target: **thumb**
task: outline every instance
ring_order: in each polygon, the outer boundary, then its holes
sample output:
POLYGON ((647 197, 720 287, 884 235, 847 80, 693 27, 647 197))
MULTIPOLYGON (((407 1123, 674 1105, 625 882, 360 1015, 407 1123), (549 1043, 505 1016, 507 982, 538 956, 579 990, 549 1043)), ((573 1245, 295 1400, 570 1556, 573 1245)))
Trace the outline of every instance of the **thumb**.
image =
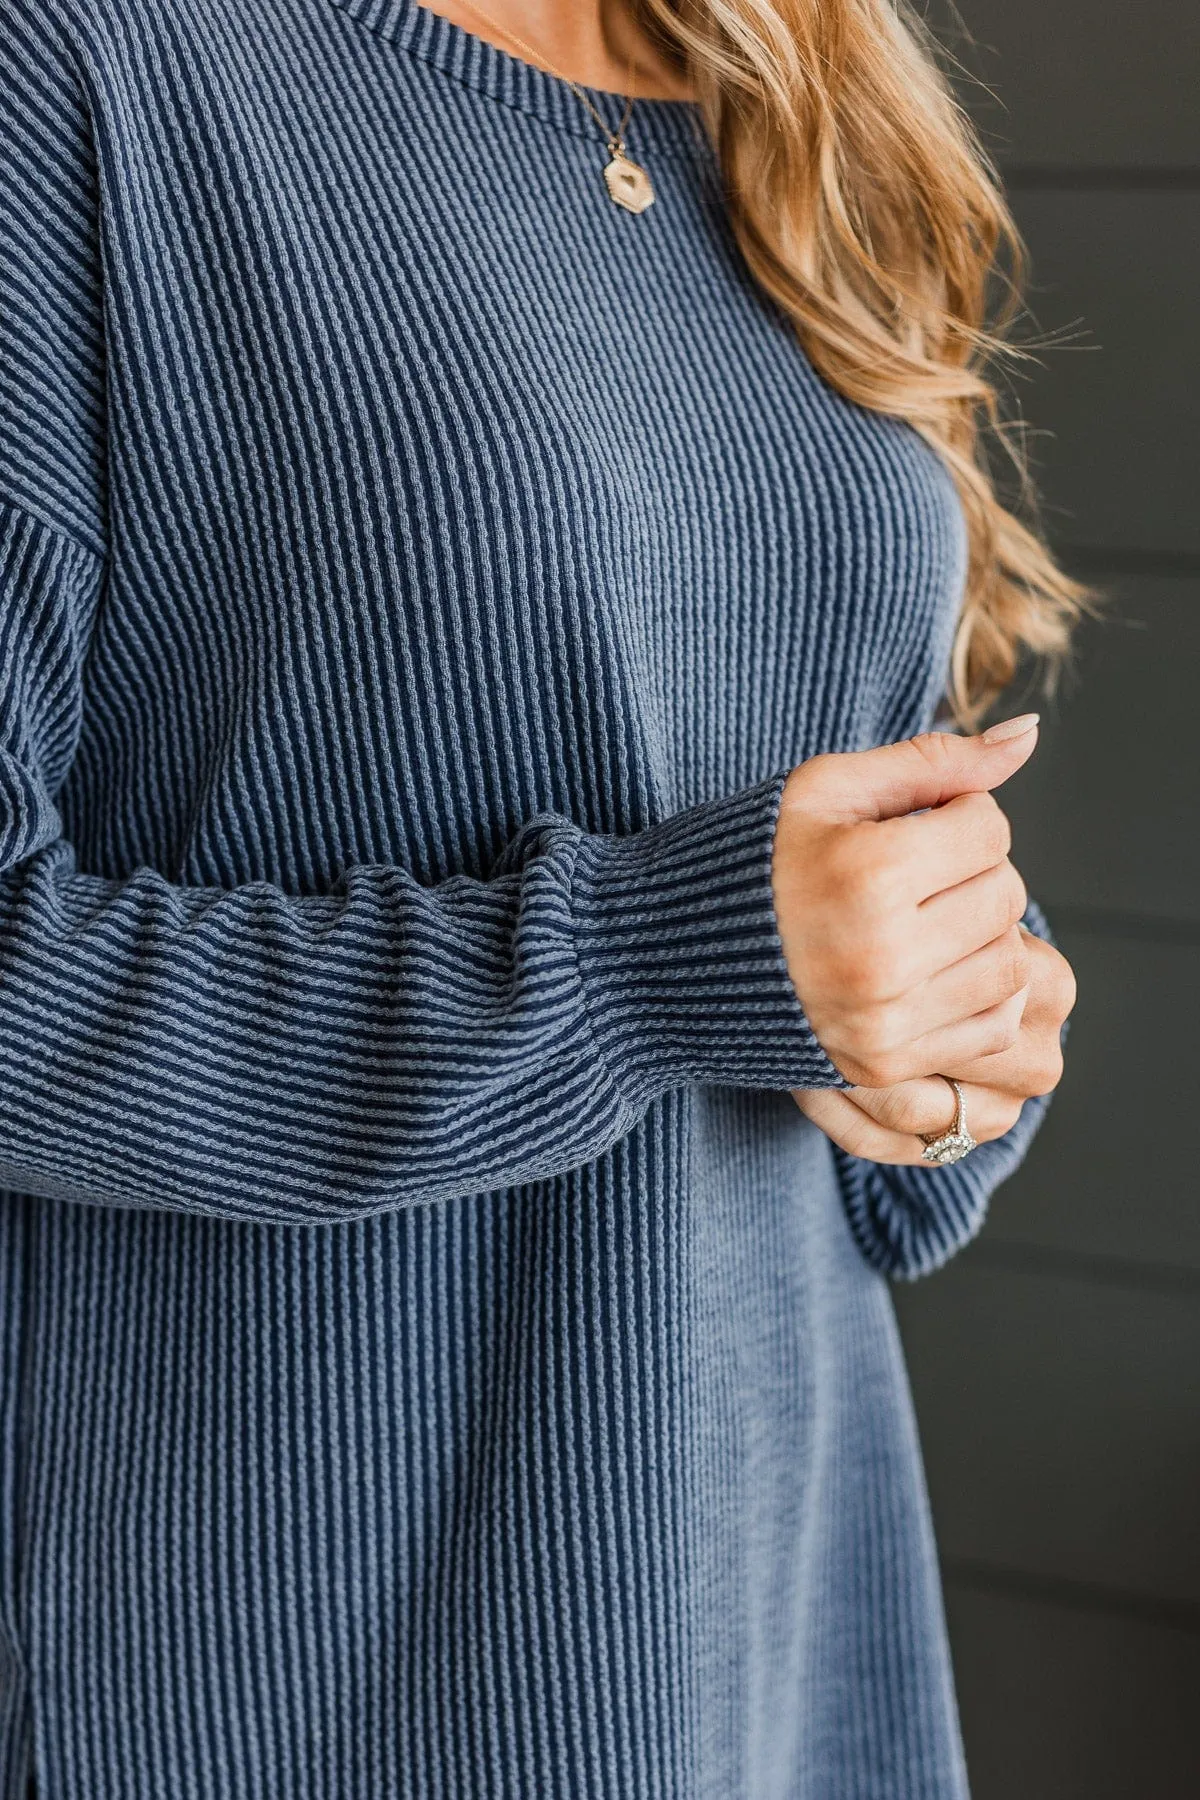
POLYGON ((1039 714, 1032 713, 1005 720, 975 736, 932 730, 880 748, 820 757, 811 768, 811 780, 804 782, 803 801, 805 808, 842 821, 881 820, 936 806, 962 793, 990 790, 999 785, 1025 763, 1037 743, 1039 714))

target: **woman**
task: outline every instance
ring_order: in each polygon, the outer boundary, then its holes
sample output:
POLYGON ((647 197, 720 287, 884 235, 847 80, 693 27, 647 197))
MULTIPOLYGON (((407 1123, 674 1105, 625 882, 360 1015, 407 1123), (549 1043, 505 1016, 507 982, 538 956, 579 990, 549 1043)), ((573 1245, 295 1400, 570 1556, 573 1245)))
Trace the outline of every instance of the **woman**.
POLYGON ((913 25, 880 0, 437 4, 395 0, 1 0, 4 111, 0 893, 1 1755, 4 1800, 457 1797, 944 1797, 966 1792, 927 1506, 886 1278, 933 1270, 978 1229, 989 1196, 1023 1156, 1055 1084, 1074 983, 1015 867, 996 789, 1032 751, 1030 720, 975 734, 1022 650, 1059 653, 1084 599, 992 492, 975 449, 988 401, 980 294, 1006 215, 913 25))

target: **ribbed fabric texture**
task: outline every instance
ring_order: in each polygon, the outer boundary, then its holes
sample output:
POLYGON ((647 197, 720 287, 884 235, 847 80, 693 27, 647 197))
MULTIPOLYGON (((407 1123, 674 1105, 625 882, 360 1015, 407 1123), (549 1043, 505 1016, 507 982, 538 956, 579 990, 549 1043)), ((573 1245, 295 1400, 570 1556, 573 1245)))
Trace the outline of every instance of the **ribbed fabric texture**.
POLYGON ((694 107, 641 101, 628 134, 659 195, 639 218, 607 200, 600 133, 567 85, 403 0, 0 0, 0 1795, 93 1800, 957 1800, 966 1791, 925 1492, 886 1280, 932 1270, 972 1235, 1045 1111, 1031 1100, 1014 1130, 951 1170, 887 1169, 835 1151, 786 1090, 841 1084, 789 980, 771 904, 770 853, 783 779, 807 755, 892 741, 934 721, 965 566, 962 521, 947 473, 908 426, 854 409, 824 385, 738 258, 694 107))

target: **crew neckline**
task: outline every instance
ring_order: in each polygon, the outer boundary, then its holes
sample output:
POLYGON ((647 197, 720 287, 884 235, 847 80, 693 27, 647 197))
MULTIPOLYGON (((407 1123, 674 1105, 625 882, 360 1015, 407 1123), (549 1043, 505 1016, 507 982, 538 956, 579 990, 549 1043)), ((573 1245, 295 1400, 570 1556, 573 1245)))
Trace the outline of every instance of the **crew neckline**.
MULTIPOLYGON (((329 0, 338 9, 370 32, 460 82, 502 103, 535 116, 576 138, 599 138, 599 127, 566 80, 514 55, 414 0, 329 0)), ((657 97, 636 99, 626 136, 631 157, 637 158, 639 145, 694 147, 707 142, 697 101, 657 97)), ((615 128, 625 104, 626 95, 580 84, 604 118, 615 128)))

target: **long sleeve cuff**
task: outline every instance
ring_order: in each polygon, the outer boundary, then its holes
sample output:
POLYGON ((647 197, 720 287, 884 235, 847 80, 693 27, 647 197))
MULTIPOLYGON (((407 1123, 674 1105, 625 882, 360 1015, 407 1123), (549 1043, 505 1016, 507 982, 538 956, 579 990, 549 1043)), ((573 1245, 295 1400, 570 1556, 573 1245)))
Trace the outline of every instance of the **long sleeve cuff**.
POLYGON ((574 870, 572 905, 579 970, 595 1037, 608 1066, 633 1106, 673 1086, 696 1082, 777 1089, 848 1085, 815 1037, 790 975, 777 926, 771 881, 771 863, 776 821, 788 772, 786 768, 747 789, 697 805, 632 835, 588 835, 580 844, 574 870))

